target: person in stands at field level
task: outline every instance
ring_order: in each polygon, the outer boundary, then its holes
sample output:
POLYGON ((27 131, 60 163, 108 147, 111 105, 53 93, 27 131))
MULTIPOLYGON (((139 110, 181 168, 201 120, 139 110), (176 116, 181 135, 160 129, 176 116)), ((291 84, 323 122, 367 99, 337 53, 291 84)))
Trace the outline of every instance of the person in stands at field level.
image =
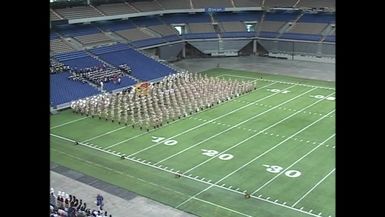
POLYGON ((102 195, 100 194, 98 194, 96 198, 96 203, 97 201, 96 205, 100 208, 98 209, 103 210, 104 203, 104 199, 102 195))

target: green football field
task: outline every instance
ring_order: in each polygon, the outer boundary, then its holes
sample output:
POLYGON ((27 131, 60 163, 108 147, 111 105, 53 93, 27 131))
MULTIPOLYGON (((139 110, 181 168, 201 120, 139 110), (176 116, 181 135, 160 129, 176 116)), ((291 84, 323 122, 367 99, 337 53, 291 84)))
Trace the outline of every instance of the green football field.
POLYGON ((175 121, 160 128, 148 132, 113 122, 75 114, 70 110, 65 110, 51 116, 50 149, 51 161, 126 189, 184 211, 200 216, 247 216, 268 217, 335 216, 335 95, 334 82, 317 81, 250 72, 222 69, 218 68, 204 72, 211 76, 218 76, 228 79, 254 80, 257 84, 256 90, 206 110, 175 121), (245 198, 246 192, 251 198, 245 198), (120 159, 123 154, 127 159, 120 159))

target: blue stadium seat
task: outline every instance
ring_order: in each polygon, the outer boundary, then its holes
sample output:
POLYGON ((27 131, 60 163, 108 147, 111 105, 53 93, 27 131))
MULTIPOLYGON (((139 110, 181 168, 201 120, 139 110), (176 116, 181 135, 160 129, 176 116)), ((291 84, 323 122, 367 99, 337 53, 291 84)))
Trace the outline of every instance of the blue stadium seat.
POLYGON ((73 37, 78 36, 91 34, 100 33, 100 32, 97 28, 97 27, 91 24, 73 24, 71 25, 67 24, 65 25, 57 26, 53 29, 56 31, 67 37, 73 37))
POLYGON ((254 37, 256 36, 256 32, 224 32, 222 35, 222 37, 227 38, 245 37, 254 37))
POLYGON ((52 74, 50 76, 50 95, 51 103, 55 106, 65 103, 71 102, 71 101, 90 96, 95 95, 100 92, 95 88, 86 83, 82 83, 78 81, 74 81, 68 78, 71 74, 68 72, 62 72, 64 73, 52 74))
POLYGON ((302 40, 311 41, 320 41, 322 37, 321 35, 308 34, 292 33, 285 33, 279 38, 286 39, 302 40))
POLYGON ((330 36, 326 36, 324 40, 326 42, 335 42, 335 35, 328 35, 330 36))
MULTIPOLYGON (((98 54, 99 57, 104 60, 115 66, 122 64, 127 64, 131 67, 132 71, 131 75, 141 80, 147 81, 152 80, 166 76, 175 72, 176 71, 160 63, 125 45, 114 45, 115 48, 118 48, 117 51, 110 52, 106 52, 102 54, 98 54), (126 46, 126 50, 121 48, 126 46)), ((94 49, 90 51, 94 53, 94 49)))

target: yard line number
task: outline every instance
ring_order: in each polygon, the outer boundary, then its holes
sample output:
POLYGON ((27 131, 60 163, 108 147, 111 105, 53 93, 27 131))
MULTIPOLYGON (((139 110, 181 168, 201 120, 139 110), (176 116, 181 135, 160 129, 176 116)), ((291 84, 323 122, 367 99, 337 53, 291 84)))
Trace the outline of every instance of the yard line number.
MULTIPOLYGON (((264 165, 262 166, 267 167, 266 170, 267 171, 273 173, 280 173, 284 168, 280 166, 274 165, 264 165)), ((284 174, 289 177, 293 178, 298 177, 301 175, 301 172, 296 170, 287 170, 284 174)))
MULTIPOLYGON (((217 155, 219 152, 215 150, 212 150, 200 149, 204 152, 201 154, 212 157, 217 155)), ((229 160, 233 158, 234 156, 230 154, 220 154, 218 157, 219 159, 224 160, 229 160)))
POLYGON ((331 96, 327 97, 322 95, 310 95, 310 97, 318 99, 323 99, 333 101, 337 98, 331 96))
POLYGON ((158 143, 160 142, 164 144, 165 145, 172 146, 177 144, 178 142, 175 140, 166 139, 165 137, 160 137, 152 136, 153 139, 152 142, 158 143))
POLYGON ((287 90, 273 89, 268 89, 266 90, 271 92, 278 93, 284 93, 285 94, 291 92, 287 90))

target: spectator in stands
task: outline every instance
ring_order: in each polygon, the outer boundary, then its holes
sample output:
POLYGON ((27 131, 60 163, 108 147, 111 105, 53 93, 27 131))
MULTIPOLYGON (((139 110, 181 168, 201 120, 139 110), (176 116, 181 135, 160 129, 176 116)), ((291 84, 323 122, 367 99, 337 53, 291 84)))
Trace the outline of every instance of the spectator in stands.
POLYGON ((103 201, 104 199, 102 195, 100 194, 98 194, 96 198, 97 202, 97 204, 96 205, 101 209, 99 210, 103 210, 104 202, 103 201))
POLYGON ((119 76, 118 81, 119 86, 121 82, 121 78, 119 76))
POLYGON ((57 198, 55 194, 54 195, 54 190, 55 189, 51 188, 50 199, 50 204, 55 208, 57 208, 57 198))
POLYGON ((102 92, 103 90, 103 81, 100 81, 100 88, 102 92))

